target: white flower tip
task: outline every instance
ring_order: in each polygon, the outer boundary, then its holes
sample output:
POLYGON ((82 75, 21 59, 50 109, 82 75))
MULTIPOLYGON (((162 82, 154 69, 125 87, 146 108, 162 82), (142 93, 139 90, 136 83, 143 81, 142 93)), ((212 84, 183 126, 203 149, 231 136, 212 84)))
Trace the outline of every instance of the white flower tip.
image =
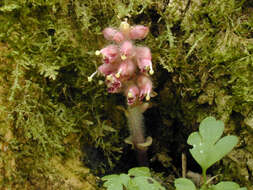
POLYGON ((88 82, 91 82, 92 81, 92 77, 89 76, 88 78, 88 82))
POLYGON ((103 85, 101 84, 105 83, 101 80, 99 80, 98 83, 99 85, 103 85))
POLYGON ((112 75, 107 75, 106 78, 106 80, 111 81, 112 81, 112 75))
POLYGON ((100 50, 96 50, 95 55, 98 56, 101 54, 100 50))
POLYGON ((122 55, 121 58, 123 61, 126 60, 127 56, 126 58, 126 55, 122 55))
POLYGON ((120 73, 119 71, 116 75, 115 73, 115 77, 118 78, 120 77, 120 73))
POLYGON ((128 92, 128 93, 127 97, 132 98, 133 98, 133 96, 132 92, 128 92))
POLYGON ((149 101, 150 100, 150 96, 151 95, 147 94, 146 99, 146 101, 149 101))
POLYGON ((154 70, 150 70, 149 73, 151 75, 155 74, 154 73, 154 70))

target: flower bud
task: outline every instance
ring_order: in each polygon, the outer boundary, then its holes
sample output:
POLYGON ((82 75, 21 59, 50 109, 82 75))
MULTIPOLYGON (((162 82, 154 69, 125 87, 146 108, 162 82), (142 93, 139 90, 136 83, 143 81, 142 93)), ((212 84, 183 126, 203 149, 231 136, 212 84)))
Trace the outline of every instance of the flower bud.
POLYGON ((104 48, 100 50, 101 55, 102 53, 104 63, 109 64, 109 63, 113 63, 118 57, 119 53, 118 48, 118 46, 114 45, 109 45, 104 48))
POLYGON ((125 94, 127 98, 127 101, 128 105, 131 105, 135 103, 138 99, 137 99, 139 95, 139 88, 134 84, 130 85, 125 91, 125 94))
POLYGON ((145 96, 147 101, 151 98, 150 97, 152 90, 152 82, 148 76, 144 75, 140 75, 137 79, 137 84, 139 88, 140 93, 139 94, 139 100, 142 100, 145 96))
POLYGON ((139 39, 139 40, 144 39, 147 35, 149 31, 149 28, 142 25, 138 25, 131 27, 130 32, 130 38, 134 40, 139 39))
POLYGON ((117 30, 113 28, 109 27, 107 28, 106 28, 103 30, 103 34, 105 38, 106 39, 112 41, 114 36, 117 32, 117 30))
POLYGON ((116 78, 114 74, 109 74, 111 75, 107 75, 106 80, 106 84, 108 88, 108 92, 111 93, 117 93, 121 92, 122 85, 121 81, 117 78, 116 78))
POLYGON ((113 73, 117 70, 118 66, 118 64, 107 64, 105 63, 103 64, 98 67, 98 71, 104 76, 105 76, 109 75, 113 73))
POLYGON ((151 57, 151 53, 149 48, 145 47, 137 47, 136 50, 136 54, 137 64, 141 72, 145 72, 149 70, 149 74, 150 72, 151 76, 154 72, 152 66, 151 57))
POLYGON ((133 61, 129 60, 126 60, 121 63, 120 64, 118 68, 118 70, 115 76, 118 78, 124 79, 128 80, 127 79, 131 78, 134 74, 136 70, 136 65, 133 61))
POLYGON ((126 42, 123 42, 120 48, 121 58, 123 60, 124 60, 132 56, 133 56, 134 47, 132 43, 133 42, 128 41, 124 41, 126 42))
POLYGON ((105 38, 106 39, 112 41, 116 41, 114 42, 119 43, 123 41, 124 39, 124 35, 120 32, 117 30, 113 28, 107 27, 109 28, 105 28, 103 31, 103 34, 105 38))
POLYGON ((146 47, 136 47, 136 55, 137 59, 147 59, 151 60, 152 59, 150 49, 146 47))

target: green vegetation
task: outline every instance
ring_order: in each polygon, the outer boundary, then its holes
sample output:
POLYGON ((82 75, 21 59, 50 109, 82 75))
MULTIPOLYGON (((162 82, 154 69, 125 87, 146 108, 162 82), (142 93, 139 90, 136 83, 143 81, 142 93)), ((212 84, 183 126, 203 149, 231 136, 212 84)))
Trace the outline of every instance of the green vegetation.
MULTIPOLYGON (((252 2, 243 0, 176 0, 172 1, 162 0, 122 0, 118 1, 82 0, 2 0, 0 5, 0 186, 4 189, 96 189, 94 174, 109 172, 119 165, 125 150, 130 149, 123 141, 128 135, 124 113, 117 108, 126 104, 121 96, 107 94, 105 85, 95 82, 89 83, 86 78, 95 71, 101 60, 95 56, 95 51, 104 47, 107 43, 103 38, 101 30, 109 26, 117 26, 126 16, 130 25, 141 24, 150 27, 150 33, 146 39, 137 43, 150 47, 155 71, 153 76, 155 91, 159 95, 152 99, 160 122, 155 136, 152 136, 154 144, 152 154, 165 155, 163 160, 171 160, 171 154, 163 154, 170 144, 184 144, 184 138, 202 119, 211 114, 228 124, 225 133, 237 134, 240 145, 219 163, 225 180, 234 180, 241 185, 251 187, 253 168, 252 144, 253 116, 253 84, 252 79, 253 45, 253 31, 252 2), (172 125, 181 132, 180 138, 173 137, 172 125), (96 162, 87 168, 89 162, 96 162), (91 155, 96 151, 98 155, 91 155), (87 150, 92 146, 92 151, 87 150)), ((182 153, 182 147, 178 146, 175 154, 182 153)), ((155 129, 148 127, 147 132, 155 129)), ((164 166, 171 163, 163 162, 164 166)), ((150 114, 155 113, 150 109, 150 114)))
MULTIPOLYGON (((207 180, 206 173, 207 169, 231 151, 238 142, 237 137, 232 135, 221 138, 224 130, 224 124, 221 120, 216 121, 216 119, 212 117, 207 117, 200 123, 199 132, 192 132, 188 138, 187 144, 194 146, 190 151, 190 152, 193 157, 202 168, 203 178, 203 184, 200 189, 203 190, 244 190, 248 190, 245 188, 241 188, 237 183, 233 182, 220 182, 215 185, 210 185, 210 180, 207 180)), ((184 178, 180 178, 175 180, 176 190, 186 190, 184 189, 193 190, 197 190, 194 184, 191 180, 184 178)))
POLYGON ((165 190, 165 188, 160 185, 156 180, 152 178, 148 167, 138 167, 137 168, 133 168, 128 171, 128 174, 122 174, 118 175, 114 174, 112 175, 108 175, 102 178, 102 180, 106 181, 103 186, 107 188, 107 190, 124 190, 122 189, 131 190, 165 190))
MULTIPOLYGON (((237 137, 231 135, 221 138, 224 130, 224 124, 221 120, 216 121, 215 117, 207 117, 200 123, 199 132, 192 132, 188 138, 188 144, 193 146, 190 152, 193 157, 201 167, 203 172, 203 181, 200 190, 247 190, 247 188, 241 188, 237 183, 228 181, 222 181, 215 185, 210 185, 211 179, 207 181, 206 173, 207 169, 215 163, 221 159, 227 154, 235 147, 238 142, 237 137)), ((104 176, 101 180, 105 181, 104 186, 109 190, 137 190, 141 189, 146 190, 152 189, 153 190, 165 190, 158 182, 151 178, 149 168, 145 167, 140 167, 138 168, 133 168, 128 171, 128 174, 124 174, 116 175, 116 174, 104 176)), ((176 190, 196 190, 195 184, 190 180, 186 178, 179 178, 175 180, 176 190)))

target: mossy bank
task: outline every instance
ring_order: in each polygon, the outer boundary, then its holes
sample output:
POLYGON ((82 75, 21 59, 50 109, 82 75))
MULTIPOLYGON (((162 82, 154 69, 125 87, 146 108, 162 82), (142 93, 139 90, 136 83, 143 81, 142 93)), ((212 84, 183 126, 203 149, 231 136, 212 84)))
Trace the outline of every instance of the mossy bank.
POLYGON ((253 174, 252 136, 253 132, 253 23, 253 2, 243 0, 159 0, 109 1, 89 0, 6 0, 0 2, 0 136, 0 183, 2 189, 99 189, 99 180, 98 176, 115 171, 126 171, 135 165, 131 162, 121 169, 131 148, 123 141, 128 135, 126 119, 120 108, 126 106, 123 96, 107 94, 105 85, 99 82, 101 78, 88 82, 87 77, 96 70, 101 61, 94 53, 108 43, 103 39, 102 30, 109 26, 117 27, 126 17, 131 25, 140 24, 150 27, 150 34, 138 43, 150 47, 155 71, 153 80, 157 96, 151 99, 152 106, 145 114, 146 129, 147 135, 151 134, 154 141, 149 151, 151 166, 157 172, 163 172, 166 184, 171 183, 170 177, 179 177, 181 170, 179 160, 182 152, 186 151, 186 140, 188 135, 198 127, 199 122, 207 116, 211 115, 225 122, 225 133, 239 136, 239 145, 224 159, 209 171, 213 174, 223 173, 224 179, 234 180, 242 186, 252 188, 253 174))

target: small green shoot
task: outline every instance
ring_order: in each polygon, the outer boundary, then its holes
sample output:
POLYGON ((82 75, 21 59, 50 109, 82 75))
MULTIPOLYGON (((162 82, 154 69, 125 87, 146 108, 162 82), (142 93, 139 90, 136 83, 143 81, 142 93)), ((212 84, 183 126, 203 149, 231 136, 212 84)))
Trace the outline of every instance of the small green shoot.
POLYGON ((103 186, 105 187, 109 190, 165 190, 165 188, 160 185, 157 181, 152 178, 150 172, 149 168, 145 167, 136 167, 138 168, 133 168, 128 171, 128 174, 124 174, 116 175, 116 174, 105 176, 101 180, 106 181, 103 186))
MULTIPOLYGON (((238 142, 238 137, 230 135, 225 137, 221 138, 224 130, 224 124, 221 120, 217 120, 213 117, 207 117, 200 123, 199 132, 195 132, 191 133, 188 139, 187 143, 193 146, 193 148, 189 150, 193 157, 202 168, 203 180, 203 184, 200 190, 246 190, 246 188, 242 188, 237 184, 233 182, 221 182, 215 185, 207 186, 206 172, 208 168, 221 159, 227 154, 231 151, 238 142)), ((180 178, 175 180, 176 190, 195 190, 197 189, 192 181, 188 179, 184 178, 180 178)))

